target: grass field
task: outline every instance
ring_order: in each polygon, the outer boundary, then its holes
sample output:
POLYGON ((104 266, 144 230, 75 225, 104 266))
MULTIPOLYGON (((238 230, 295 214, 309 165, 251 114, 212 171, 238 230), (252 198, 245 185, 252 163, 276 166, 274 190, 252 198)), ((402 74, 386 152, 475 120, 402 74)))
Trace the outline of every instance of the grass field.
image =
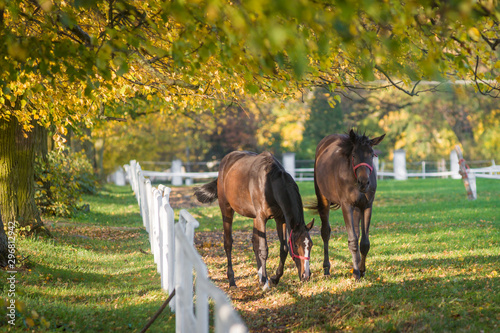
MULTIPOLYGON (((229 289, 226 274, 226 261, 222 243, 221 217, 217 205, 188 209, 201 222, 195 236, 198 249, 209 269, 209 274, 216 284, 227 293, 252 332, 327 332, 336 331, 377 332, 396 331, 453 332, 458 331, 489 332, 500 331, 500 181, 478 179, 478 201, 468 202, 461 180, 427 179, 402 181, 386 180, 379 183, 370 233, 371 249, 367 262, 366 277, 357 283, 350 277, 351 256, 347 248, 347 237, 340 211, 331 212, 332 235, 330 245, 331 277, 322 277, 322 242, 319 234, 320 218, 306 211, 306 220, 316 217, 312 238, 314 243, 311 261, 312 279, 305 283, 299 282, 294 264, 288 258, 283 277, 278 286, 265 293, 259 290, 251 241, 252 220, 236 217, 234 228, 233 264, 238 288, 229 289)), ((53 331, 139 331, 166 297, 160 289, 160 281, 149 250, 147 235, 142 227, 138 208, 130 188, 107 187, 100 195, 85 198, 92 210, 73 219, 47 220, 54 238, 33 238, 18 240, 16 245, 20 255, 25 258, 17 274, 16 298, 19 302, 17 330, 23 331, 32 324, 38 329, 53 331)), ((278 246, 274 221, 268 221, 269 258, 267 268, 271 275, 278 265, 278 246)), ((166 310, 151 328, 152 332, 173 332, 175 316, 166 310)), ((313 183, 299 183, 301 193, 306 203, 314 199, 313 183)), ((0 309, 0 330, 12 329, 6 322, 3 305, 0 309)), ((3 285, 2 298, 6 299, 7 287, 3 285)), ((1 271, 0 280, 6 281, 6 273, 1 271)))

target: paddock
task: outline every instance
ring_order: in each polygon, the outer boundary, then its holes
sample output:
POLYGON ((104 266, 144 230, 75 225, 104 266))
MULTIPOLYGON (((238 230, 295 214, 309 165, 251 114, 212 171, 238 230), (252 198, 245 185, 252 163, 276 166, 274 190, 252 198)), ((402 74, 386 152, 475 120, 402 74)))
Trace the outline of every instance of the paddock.
MULTIPOLYGON (((222 227, 217 206, 201 207, 189 209, 194 217, 201 222, 195 236, 195 243, 209 270, 209 275, 216 285, 227 293, 250 331, 285 332, 363 331, 454 331, 497 330, 500 319, 500 279, 498 274, 500 258, 500 224, 497 207, 500 203, 500 188, 498 183, 487 179, 478 179, 478 200, 468 201, 461 179, 434 179, 412 179, 404 181, 387 180, 379 183, 372 221, 372 245, 366 275, 359 283, 353 280, 349 271, 352 265, 343 220, 339 211, 331 212, 332 234, 330 244, 331 277, 323 277, 321 246, 314 246, 311 260, 311 282, 301 283, 293 278, 294 267, 287 261, 283 279, 278 286, 267 293, 258 291, 255 284, 255 271, 250 243, 252 220, 239 217, 235 219, 234 264, 238 289, 229 289, 226 284, 224 252, 222 241, 222 227)), ((277 267, 278 244, 275 232, 269 232, 270 268, 277 267)), ((298 182, 305 203, 315 196, 311 182, 298 182)), ((319 228, 314 227, 311 233, 314 244, 321 244, 319 228)), ((268 222, 268 231, 275 229, 272 220, 268 222)), ((306 220, 315 216, 310 212, 306 212, 306 220)))

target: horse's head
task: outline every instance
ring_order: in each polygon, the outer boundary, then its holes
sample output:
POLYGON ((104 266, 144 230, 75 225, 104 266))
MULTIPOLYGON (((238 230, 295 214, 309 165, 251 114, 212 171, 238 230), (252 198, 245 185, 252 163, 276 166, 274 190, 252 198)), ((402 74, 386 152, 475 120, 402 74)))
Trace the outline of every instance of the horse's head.
POLYGON ((289 252, 297 267, 298 271, 299 278, 303 281, 308 281, 311 275, 310 271, 309 262, 311 251, 313 244, 309 234, 309 230, 313 227, 314 219, 307 225, 304 224, 295 230, 291 231, 289 237, 289 252))
POLYGON ((349 158, 359 191, 363 193, 366 193, 370 187, 370 176, 372 173, 374 168, 373 161, 373 157, 376 156, 373 149, 373 146, 377 145, 382 141, 386 134, 376 138, 370 139, 364 135, 358 135, 352 128, 349 133, 349 140, 352 147, 349 158))

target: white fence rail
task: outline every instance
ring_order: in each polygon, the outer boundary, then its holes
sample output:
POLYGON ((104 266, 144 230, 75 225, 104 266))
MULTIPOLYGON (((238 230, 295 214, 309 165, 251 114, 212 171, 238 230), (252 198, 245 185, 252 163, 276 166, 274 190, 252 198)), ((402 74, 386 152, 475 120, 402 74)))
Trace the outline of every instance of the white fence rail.
POLYGON ((191 216, 186 210, 181 210, 179 214, 179 221, 175 223, 173 210, 169 203, 170 188, 162 185, 153 188, 150 180, 143 176, 148 173, 143 171, 138 163, 134 160, 124 166, 126 173, 139 205, 144 227, 148 233, 153 257, 161 277, 161 288, 170 295, 175 290, 174 302, 169 303, 170 309, 176 313, 176 333, 193 332, 209 332, 209 298, 213 299, 215 306, 214 316, 215 332, 219 333, 226 332, 236 333, 248 332, 248 330, 226 295, 209 280, 207 268, 194 246, 194 231, 199 225, 198 221, 191 216), (195 297, 193 293, 193 270, 196 274, 195 297), (196 307, 193 300, 194 296, 196 300, 196 307))
MULTIPOLYGON (((445 159, 438 162, 423 161, 417 164, 420 170, 407 170, 407 165, 405 160, 404 151, 399 150, 400 159, 394 159, 394 165, 387 170, 386 163, 382 162, 380 166, 377 158, 374 159, 374 165, 379 179, 390 178, 401 180, 410 177, 424 178, 431 177, 436 177, 460 179, 461 177, 458 171, 458 159, 454 150, 450 155, 449 168, 451 169, 447 171, 445 159), (437 170, 430 168, 428 166, 438 164, 437 170)), ((135 161, 131 161, 130 168, 137 167, 144 177, 149 177, 155 181, 164 180, 171 181, 173 185, 192 184, 193 179, 201 179, 214 178, 218 176, 218 172, 165 172, 140 170, 140 166, 135 161)), ((314 168, 310 167, 297 168, 294 154, 290 153, 284 155, 284 159, 283 164, 288 172, 293 176, 296 181, 314 181, 314 168)), ((470 171, 478 178, 500 179, 500 166, 496 165, 493 159, 488 167, 471 168, 470 171)), ((111 178, 118 184, 124 176, 117 174, 124 171, 118 170, 111 178)), ((315 161, 299 161, 299 164, 306 162, 308 165, 312 165, 315 161)), ((177 169, 182 171, 182 167, 178 162, 177 169)), ((131 178, 132 185, 137 180, 131 178)), ((483 164, 489 161, 478 161, 483 164)), ((415 163, 411 163, 415 169, 415 163)), ((137 192, 133 185, 134 192, 137 192)))

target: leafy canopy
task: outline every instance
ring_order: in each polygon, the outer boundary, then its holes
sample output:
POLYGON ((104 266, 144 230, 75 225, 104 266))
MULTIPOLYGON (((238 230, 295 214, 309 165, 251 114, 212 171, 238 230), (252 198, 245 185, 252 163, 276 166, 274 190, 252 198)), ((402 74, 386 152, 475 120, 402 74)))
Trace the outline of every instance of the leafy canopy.
POLYGON ((322 86, 330 90, 351 89, 379 79, 413 96, 422 91, 436 89, 436 85, 423 85, 420 80, 471 80, 480 92, 497 97, 499 92, 499 31, 500 7, 497 1, 365 1, 292 1, 258 0, 248 1, 200 0, 146 1, 106 0, 16 0, 5 2, 0 2, 0 73, 2 117, 16 116, 29 129, 32 121, 59 126, 61 134, 75 122, 91 124, 100 119, 114 119, 134 115, 130 105, 145 103, 146 111, 212 108, 215 103, 235 101, 250 92, 263 99, 273 96, 288 97, 307 87, 322 86))

